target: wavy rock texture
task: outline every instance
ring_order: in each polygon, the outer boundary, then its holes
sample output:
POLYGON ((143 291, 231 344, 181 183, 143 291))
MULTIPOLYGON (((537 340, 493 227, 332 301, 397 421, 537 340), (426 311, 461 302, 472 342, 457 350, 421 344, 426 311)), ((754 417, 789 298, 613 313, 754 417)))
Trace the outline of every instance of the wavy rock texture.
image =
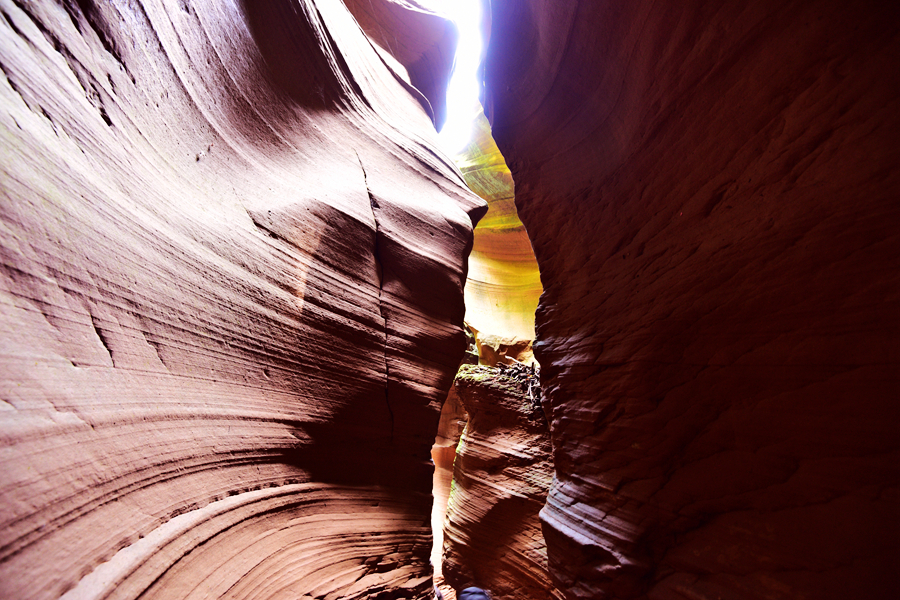
POLYGON ((212 1, 184 0, 0 1, 0 134, 2 138, 0 230, 0 319, 2 351, 0 386, 0 596, 7 598, 307 598, 418 597, 429 587, 430 450, 442 402, 464 349, 462 284, 474 226, 485 204, 466 189, 455 167, 435 149, 429 103, 412 87, 401 63, 372 46, 343 4, 334 0, 212 1))
POLYGON ((490 590, 495 598, 536 600, 560 597, 551 584, 547 570, 547 555, 538 515, 544 503, 553 475, 550 440, 546 420, 540 408, 533 408, 519 382, 500 373, 497 368, 464 364, 453 385, 469 417, 453 466, 453 480, 444 527, 443 576, 447 583, 457 590, 473 585, 490 590))
POLYGON ((486 69, 486 112, 516 183, 516 205, 533 243, 545 287, 537 315, 536 355, 542 367, 557 475, 542 517, 553 577, 568 598, 897 598, 900 491, 900 374, 898 268, 900 264, 900 94, 893 74, 900 71, 897 6, 890 3, 836 1, 679 3, 524 0, 494 3, 486 69))

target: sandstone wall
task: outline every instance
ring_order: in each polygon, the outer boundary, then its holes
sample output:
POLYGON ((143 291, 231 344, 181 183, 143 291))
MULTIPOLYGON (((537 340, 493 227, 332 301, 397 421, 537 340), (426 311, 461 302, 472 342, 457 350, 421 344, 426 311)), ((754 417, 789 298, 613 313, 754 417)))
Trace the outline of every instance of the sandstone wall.
POLYGON ((545 289, 537 313, 536 351, 548 400, 557 476, 542 515, 552 574, 569 598, 881 598, 897 596, 900 420, 898 268, 900 264, 900 116, 898 12, 894 3, 833 1, 613 2, 522 0, 492 3, 492 27, 486 67, 486 113, 515 180, 517 208, 534 246, 545 289))
MULTIPOLYGON (((484 203, 465 189, 457 169, 435 149, 431 103, 413 87, 402 60, 373 47, 342 3, 332 0, 215 1, 211 0, 0 1, 0 171, 0 357, 0 596, 7 598, 294 598, 416 597, 429 587, 430 452, 440 407, 464 348, 462 289, 474 222, 484 213, 484 203)), ((445 26, 420 44, 447 46, 445 26)), ((438 64, 418 72, 442 73, 438 64)))
POLYGON ((550 581, 547 569, 547 554, 538 516, 547 494, 553 474, 549 431, 542 410, 532 404, 521 382, 502 374, 497 368, 473 365, 463 365, 453 386, 469 417, 457 450, 444 528, 443 577, 457 592, 472 585, 490 590, 494 598, 512 600, 547 600, 560 597, 550 581))

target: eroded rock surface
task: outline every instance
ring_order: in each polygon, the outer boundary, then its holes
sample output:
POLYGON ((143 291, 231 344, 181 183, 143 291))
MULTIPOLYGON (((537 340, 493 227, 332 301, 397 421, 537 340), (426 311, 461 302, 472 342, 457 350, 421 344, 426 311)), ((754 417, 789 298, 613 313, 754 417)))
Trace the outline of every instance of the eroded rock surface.
POLYGON ((0 0, 0 134, 2 138, 0 230, 0 439, 0 596, 7 598, 307 598, 418 597, 429 588, 430 452, 439 409, 464 349, 462 288, 474 224, 485 209, 437 149, 428 103, 410 85, 402 56, 391 58, 371 44, 344 5, 334 0, 18 2, 0 0))
POLYGON ((552 574, 568 598, 883 598, 900 596, 897 582, 900 496, 900 383, 898 260, 900 256, 900 96, 894 74, 900 70, 897 6, 889 3, 839 1, 678 3, 525 0, 492 3, 492 30, 486 65, 486 112, 516 183, 516 205, 531 237, 545 287, 537 315, 536 356, 542 367, 558 474, 542 514, 552 574))
POLYGON ((556 597, 547 570, 546 550, 538 516, 547 494, 553 474, 549 433, 542 409, 529 402, 526 386, 519 380, 503 375, 499 369, 485 366, 463 365, 453 385, 469 417, 453 466, 453 481, 444 529, 443 577, 456 591, 474 585, 491 591, 495 598, 534 600, 556 597))

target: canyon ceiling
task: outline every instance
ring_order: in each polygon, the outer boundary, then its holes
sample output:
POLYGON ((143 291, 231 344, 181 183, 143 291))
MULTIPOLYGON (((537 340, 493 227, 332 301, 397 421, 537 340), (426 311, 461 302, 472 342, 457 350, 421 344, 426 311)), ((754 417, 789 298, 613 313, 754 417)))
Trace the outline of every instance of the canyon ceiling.
MULTIPOLYGON (((556 469, 540 518, 549 570, 528 579, 535 588, 575 598, 715 599, 884 598, 900 596, 900 228, 900 8, 890 3, 821 0, 705 2, 494 0, 488 7, 484 105, 494 139, 463 172, 436 146, 456 34, 451 23, 407 0, 0 0, 0 190, 0 597, 45 599, 218 598, 427 598, 431 592, 431 451, 443 403, 464 352, 464 292, 470 251, 479 273, 465 300, 520 334, 542 286, 534 325, 549 440, 534 434, 534 460, 556 469), (466 187, 486 173, 511 186, 525 232, 514 221, 508 187, 478 196, 466 187)), ((476 504, 487 474, 460 498, 476 504)), ((466 464, 494 469, 471 451, 466 464)), ((529 488, 529 515, 541 504, 529 488)))

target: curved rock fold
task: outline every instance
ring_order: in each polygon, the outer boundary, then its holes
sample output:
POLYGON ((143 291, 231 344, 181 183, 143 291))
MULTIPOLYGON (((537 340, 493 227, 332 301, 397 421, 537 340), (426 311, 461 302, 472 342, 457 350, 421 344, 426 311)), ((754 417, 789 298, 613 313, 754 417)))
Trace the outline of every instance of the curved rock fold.
MULTIPOLYGON (((246 597, 421 597, 429 588, 430 436, 464 346, 462 290, 474 224, 486 209, 435 145, 431 113, 396 61, 374 47, 345 6, 337 1, 214 2, 194 0, 19 2, 0 1, 0 134, 3 140, 0 280, 2 341, 0 487, 0 596, 21 598, 246 597)), ((423 57, 425 68, 440 77, 443 67, 423 57)))

